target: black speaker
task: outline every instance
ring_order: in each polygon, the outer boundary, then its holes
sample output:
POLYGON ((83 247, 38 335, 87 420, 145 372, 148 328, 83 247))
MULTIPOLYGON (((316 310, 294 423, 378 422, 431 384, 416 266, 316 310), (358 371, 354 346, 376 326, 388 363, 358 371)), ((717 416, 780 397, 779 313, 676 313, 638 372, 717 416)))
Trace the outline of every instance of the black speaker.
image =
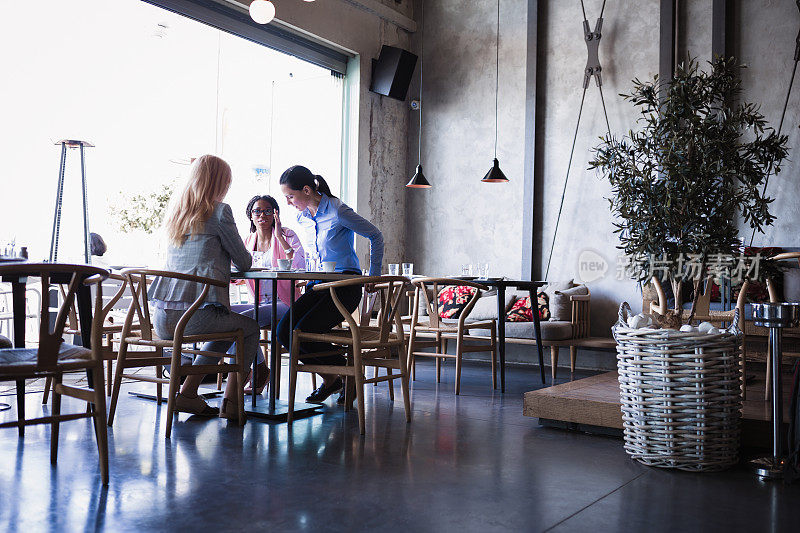
POLYGON ((417 60, 417 56, 405 50, 391 46, 383 45, 378 59, 371 62, 373 67, 370 91, 399 100, 405 100, 417 60))

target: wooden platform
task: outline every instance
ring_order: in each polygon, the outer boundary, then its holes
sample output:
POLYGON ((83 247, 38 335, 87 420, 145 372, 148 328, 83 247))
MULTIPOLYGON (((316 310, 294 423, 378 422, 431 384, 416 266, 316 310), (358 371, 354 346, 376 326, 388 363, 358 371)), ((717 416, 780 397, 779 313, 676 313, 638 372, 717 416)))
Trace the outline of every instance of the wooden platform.
MULTIPOLYGON (((544 421, 554 421, 587 428, 605 428, 613 430, 622 430, 622 421, 620 407, 618 378, 616 372, 609 372, 525 393, 523 415, 538 418, 544 421)), ((755 380, 749 381, 747 389, 747 398, 743 403, 743 444, 748 446, 767 447, 771 446, 770 403, 764 400, 765 383, 764 372, 756 373, 755 380)), ((784 422, 788 423, 791 387, 791 374, 783 372, 784 422)), ((748 367, 748 375, 752 373, 748 367)))

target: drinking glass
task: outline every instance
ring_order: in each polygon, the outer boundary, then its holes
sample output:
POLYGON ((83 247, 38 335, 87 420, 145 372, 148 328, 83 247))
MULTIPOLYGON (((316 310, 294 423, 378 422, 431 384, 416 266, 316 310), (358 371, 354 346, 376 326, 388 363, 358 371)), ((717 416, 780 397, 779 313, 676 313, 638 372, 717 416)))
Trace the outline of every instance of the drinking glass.
POLYGON ((466 264, 462 266, 462 270, 461 272, 462 276, 473 276, 473 266, 470 262, 470 264, 466 264))
POLYGON ((315 272, 317 269, 317 265, 316 256, 310 252, 306 252, 305 259, 306 271, 311 272, 315 272))
POLYGON ((410 277, 414 275, 413 274, 413 263, 402 263, 402 270, 403 276, 411 278, 410 277))
POLYGON ((481 263, 479 266, 479 275, 480 279, 485 280, 489 279, 489 268, 490 266, 488 262, 486 263, 481 263))
POLYGON ((251 251, 253 260, 252 263, 253 267, 263 267, 266 253, 259 251, 251 251))
POLYGON ((389 264, 388 267, 388 272, 390 276, 398 276, 400 272, 400 264, 389 264))

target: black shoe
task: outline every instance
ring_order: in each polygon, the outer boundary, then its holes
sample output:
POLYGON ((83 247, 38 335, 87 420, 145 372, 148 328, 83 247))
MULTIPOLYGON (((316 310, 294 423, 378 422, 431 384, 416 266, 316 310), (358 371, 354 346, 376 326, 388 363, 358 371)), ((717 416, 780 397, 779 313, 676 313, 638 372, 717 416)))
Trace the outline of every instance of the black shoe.
MULTIPOLYGON (((351 404, 355 399, 355 383, 353 378, 351 377, 349 381, 349 386, 346 388, 349 389, 350 394, 350 398, 351 404)), ((344 405, 345 401, 345 387, 343 387, 337 399, 337 405, 344 405)))
POLYGON ((324 382, 306 398, 306 403, 323 403, 328 397, 342 389, 342 379, 338 377, 329 385, 325 385, 324 382))

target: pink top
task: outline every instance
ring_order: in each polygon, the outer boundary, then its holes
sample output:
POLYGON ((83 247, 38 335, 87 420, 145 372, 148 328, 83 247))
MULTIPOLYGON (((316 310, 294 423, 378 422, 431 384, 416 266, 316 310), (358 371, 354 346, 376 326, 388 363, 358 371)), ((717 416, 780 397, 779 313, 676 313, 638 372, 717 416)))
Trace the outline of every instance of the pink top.
MULTIPOLYGON (((288 228, 283 227, 282 233, 287 243, 294 250, 294 254, 292 262, 292 269, 305 269, 305 253, 299 238, 295 232, 288 228)), ((292 281, 287 280, 282 280, 278 282, 278 298, 287 305, 291 305, 291 297, 290 293, 292 281)), ((273 233, 273 237, 271 245, 272 259, 271 263, 273 267, 277 267, 277 259, 286 259, 287 255, 279 242, 273 233)), ((244 242, 247 249, 251 251, 256 251, 257 243, 257 233, 253 232, 247 237, 244 242)), ((255 282, 251 280, 246 280, 251 293, 255 298, 255 282)), ((295 299, 300 296, 300 288, 296 287, 295 299)))

